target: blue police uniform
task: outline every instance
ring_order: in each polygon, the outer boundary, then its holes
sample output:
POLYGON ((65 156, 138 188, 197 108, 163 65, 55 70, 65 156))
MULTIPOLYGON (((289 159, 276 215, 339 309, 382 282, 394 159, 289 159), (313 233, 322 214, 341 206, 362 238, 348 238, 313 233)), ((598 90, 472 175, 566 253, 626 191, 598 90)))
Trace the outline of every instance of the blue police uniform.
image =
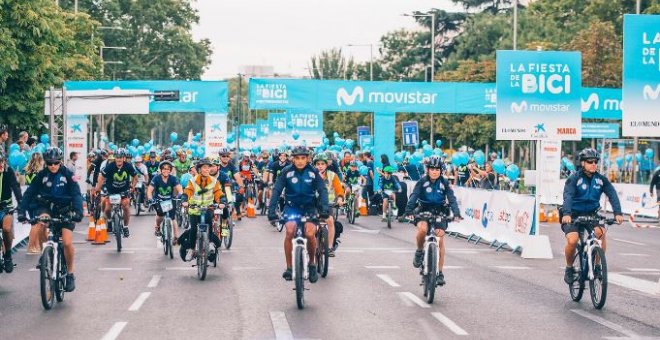
POLYGON ((447 180, 442 177, 432 181, 426 174, 416 183, 405 210, 405 215, 412 215, 418 204, 422 210, 427 211, 439 209, 447 215, 449 207, 454 216, 460 216, 460 212, 455 195, 447 180))
MULTIPOLYGON (((279 197, 285 189, 285 200, 284 215, 310 213, 319 208, 321 214, 327 214, 329 210, 328 205, 328 192, 326 186, 317 170, 308 163, 304 168, 299 170, 293 165, 288 166, 282 170, 275 183, 271 197, 279 197)), ((269 216, 275 215, 275 211, 278 199, 271 199, 269 203, 269 216)))
POLYGON ((594 173, 591 177, 587 176, 583 171, 577 171, 566 180, 563 195, 562 215, 567 215, 576 216, 592 214, 600 208, 600 198, 603 193, 607 196, 613 209, 615 215, 622 215, 620 202, 615 189, 609 180, 604 176, 598 173, 594 173))

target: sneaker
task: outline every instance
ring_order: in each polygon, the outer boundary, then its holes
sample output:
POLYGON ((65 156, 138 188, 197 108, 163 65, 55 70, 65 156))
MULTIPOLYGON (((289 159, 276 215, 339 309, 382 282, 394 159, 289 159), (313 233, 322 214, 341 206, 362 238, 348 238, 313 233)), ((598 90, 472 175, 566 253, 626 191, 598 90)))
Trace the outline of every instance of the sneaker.
POLYGON ((66 282, 64 290, 67 292, 71 292, 75 290, 75 278, 73 274, 69 273, 66 277, 66 282))
POLYGON ((222 228, 221 231, 221 235, 222 237, 226 237, 229 236, 229 230, 226 228, 222 228))
POLYGON ((216 258, 216 254, 217 256, 215 249, 210 249, 208 256, 208 261, 210 262, 214 262, 216 258))
POLYGON ((567 267, 565 268, 565 272, 564 279, 565 283, 569 284, 569 285, 573 283, 575 279, 575 271, 574 267, 570 266, 572 267, 567 267))
POLYGON ((160 228, 161 227, 156 227, 155 230, 155 236, 157 237, 161 237, 162 235, 160 228))
POLYGON ((113 229, 112 224, 109 220, 107 223, 107 231, 108 233, 112 233, 113 229))
POLYGON ((194 255, 194 250, 192 249, 187 249, 186 252, 184 261, 188 262, 193 260, 194 255))
POLYGON ((125 238, 128 238, 130 236, 130 232, 128 227, 124 227, 123 230, 123 234, 125 238))
POLYGON ((291 281, 292 279, 292 269, 290 268, 288 268, 283 272, 282 277, 287 281, 291 281))
POLYGON ((329 249, 328 254, 329 257, 335 257, 335 253, 334 249, 329 249))
POLYGON ((185 247, 181 246, 179 251, 181 259, 185 262, 186 262, 186 251, 185 247))
POLYGON ((312 283, 314 283, 318 281, 317 265, 310 265, 312 264, 308 265, 308 269, 309 281, 312 283))
POLYGON ((444 279, 444 274, 441 272, 439 272, 436 278, 436 285, 441 286, 442 286, 446 283, 444 279))
POLYGON ((334 251, 336 251, 339 246, 341 242, 341 240, 340 239, 336 239, 334 243, 332 249, 334 251))
POLYGON ((421 250, 416 250, 414 257, 413 266, 416 268, 420 268, 422 264, 423 258, 423 251, 421 250))
POLYGON ((12 272, 14 268, 14 264, 11 256, 5 256, 4 259, 4 270, 6 273, 10 273, 12 272))

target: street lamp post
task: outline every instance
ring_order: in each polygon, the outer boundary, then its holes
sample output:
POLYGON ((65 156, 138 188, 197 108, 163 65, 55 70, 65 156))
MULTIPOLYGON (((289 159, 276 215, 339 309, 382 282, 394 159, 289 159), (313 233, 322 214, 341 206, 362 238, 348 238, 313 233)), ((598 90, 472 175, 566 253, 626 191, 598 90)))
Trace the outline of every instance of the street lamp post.
POLYGON ((373 44, 349 44, 346 46, 353 47, 369 47, 370 49, 370 58, 369 67, 370 77, 370 81, 373 81, 373 44))

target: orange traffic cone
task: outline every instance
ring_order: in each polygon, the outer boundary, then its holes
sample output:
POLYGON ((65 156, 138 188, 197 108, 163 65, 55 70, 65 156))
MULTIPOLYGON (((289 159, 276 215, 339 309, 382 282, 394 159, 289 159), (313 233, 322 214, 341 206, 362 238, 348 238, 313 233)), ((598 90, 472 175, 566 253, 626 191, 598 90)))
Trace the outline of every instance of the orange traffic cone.
POLYGON ((255 206, 251 197, 248 199, 247 210, 247 217, 250 218, 255 218, 256 216, 255 206))
POLYGON ((107 228, 105 220, 105 218, 101 216, 97 222, 95 239, 93 243, 93 244, 97 245, 101 245, 106 243, 107 239, 107 228))
POLYGON ((93 217, 91 216, 89 217, 89 221, 88 232, 87 241, 95 241, 96 235, 96 224, 93 217))
POLYGON ((548 212, 547 219, 549 223, 558 223, 559 221, 559 215, 557 210, 556 209, 548 212))
POLYGON ((542 222, 547 222, 548 220, 546 215, 545 210, 543 205, 540 205, 539 217, 539 221, 542 222))
POLYGON ((361 216, 367 216, 368 214, 368 212, 365 199, 364 198, 360 198, 359 205, 359 212, 361 216))

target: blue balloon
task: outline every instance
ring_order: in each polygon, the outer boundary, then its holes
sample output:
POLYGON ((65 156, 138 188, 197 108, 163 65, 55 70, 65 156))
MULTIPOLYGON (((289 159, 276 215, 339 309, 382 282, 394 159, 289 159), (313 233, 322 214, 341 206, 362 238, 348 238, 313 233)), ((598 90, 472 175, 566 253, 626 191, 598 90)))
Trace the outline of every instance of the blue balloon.
POLYGON ((11 167, 16 170, 23 169, 27 163, 27 159, 25 155, 21 152, 17 150, 14 150, 10 155, 8 160, 11 167))
POLYGON ((506 170, 506 167, 504 161, 501 159, 497 159, 492 162, 493 170, 498 174, 504 174, 506 170))
POLYGON ((20 146, 18 144, 14 143, 12 143, 9 148, 9 154, 13 153, 15 151, 20 151, 20 146))
POLYGON ((474 152, 473 157, 474 161, 480 166, 483 166, 485 162, 485 155, 483 151, 479 150, 478 150, 474 152))
POLYGON ((637 163, 640 163, 642 159, 642 157, 641 152, 638 152, 635 156, 637 163))
POLYGON ((439 149, 442 145, 442 140, 438 139, 437 141, 436 139, 436 145, 439 149))
POLYGON ((645 151, 645 156, 650 159, 653 159, 654 154, 654 150, 651 148, 647 148, 645 151))
POLYGON ((623 167, 623 157, 620 156, 616 158, 616 162, 617 166, 619 169, 623 167))
POLYGON ((334 138, 338 138, 340 136, 338 132, 334 132, 333 135, 334 138))
POLYGON ((339 137, 335 137, 334 140, 334 144, 343 147, 343 146, 345 142, 345 140, 343 138, 339 137))
POLYGON ((629 163, 632 161, 632 156, 633 158, 632 154, 626 154, 625 157, 626 162, 629 163))
POLYGON ((180 184, 181 182, 182 187, 186 187, 188 183, 192 177, 193 176, 189 173, 186 173, 182 175, 180 179, 180 184))
POLYGON ((188 148, 192 145, 188 142, 184 142, 183 145, 183 147, 187 149, 188 148))
POLYGON ((520 174, 520 170, 517 165, 513 164, 510 164, 506 169, 506 176, 512 181, 513 181, 517 180, 520 174))
POLYGON ((323 145, 327 146, 328 145, 329 145, 330 140, 326 137, 324 137, 323 140, 323 145))
POLYGON ((132 140, 132 144, 135 148, 136 147, 140 144, 140 141, 136 138, 132 140))
POLYGON ((429 144, 427 140, 423 140, 421 144, 423 146, 425 146, 429 144))
POLYGON ((296 131, 294 131, 292 135, 292 136, 294 140, 298 140, 300 136, 300 134, 296 131))
POLYGON ((172 132, 170 135, 170 140, 173 144, 178 138, 178 134, 176 132, 172 132))
POLYGON ((433 150, 432 146, 427 143, 427 144, 424 145, 423 148, 422 147, 424 157, 429 157, 433 154, 433 150))
POLYGON ((40 142, 44 144, 48 144, 50 141, 49 135, 44 133, 40 137, 40 142))
POLYGON ((439 148, 435 148, 433 151, 433 155, 441 157, 443 156, 443 151, 440 149, 439 148))
POLYGON ((359 171, 362 176, 367 176, 369 173, 369 168, 367 166, 363 165, 359 167, 359 171))

